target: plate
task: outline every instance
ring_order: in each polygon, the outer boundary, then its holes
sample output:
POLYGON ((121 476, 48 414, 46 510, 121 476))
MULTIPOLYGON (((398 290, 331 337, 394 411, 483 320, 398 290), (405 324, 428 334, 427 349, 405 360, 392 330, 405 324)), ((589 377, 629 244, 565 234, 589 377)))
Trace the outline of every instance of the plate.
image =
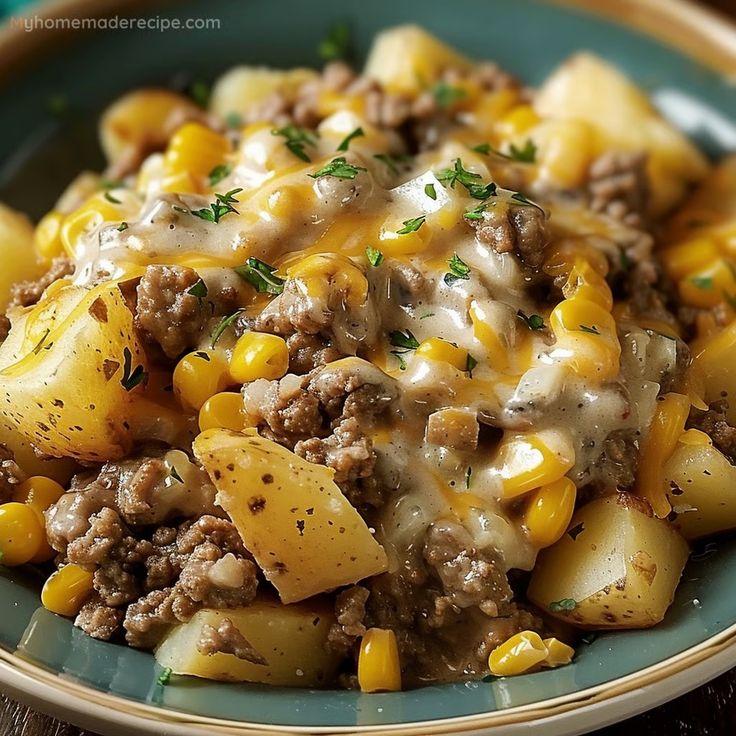
MULTIPOLYGON (((364 54, 373 35, 382 28, 407 21, 417 22, 470 55, 493 59, 533 85, 571 52, 587 47, 621 67, 647 89, 663 112, 713 156, 736 147, 736 91, 720 70, 736 68, 736 31, 695 7, 672 0, 589 0, 587 9, 532 0, 372 0, 370 4, 332 0, 309 3, 298 0, 219 0, 168 3, 140 10, 137 2, 105 0, 97 3, 68 0, 38 11, 68 18, 78 14, 128 12, 151 18, 220 18, 220 31, 108 30, 91 34, 8 29, 0 38, 1 77, 0 98, 0 199, 38 216, 49 208, 61 187, 82 167, 100 168, 102 160, 95 146, 94 120, 104 105, 126 90, 146 84, 183 84, 210 79, 236 63, 260 63, 283 67, 316 63, 315 47, 332 21, 345 20, 353 27, 358 55, 364 54), (615 15, 617 22, 592 12, 599 7, 615 15)), ((581 648, 573 664, 558 670, 514 678, 430 687, 402 693, 368 695, 355 692, 296 690, 216 683, 175 676, 167 687, 157 682, 160 671, 150 654, 91 639, 39 606, 40 581, 34 571, 0 569, 0 684, 6 693, 54 715, 104 733, 189 734, 340 733, 409 734, 577 734, 627 717, 689 690, 732 667, 736 646, 736 541, 722 541, 691 561, 665 622, 652 630, 604 634, 581 648)))

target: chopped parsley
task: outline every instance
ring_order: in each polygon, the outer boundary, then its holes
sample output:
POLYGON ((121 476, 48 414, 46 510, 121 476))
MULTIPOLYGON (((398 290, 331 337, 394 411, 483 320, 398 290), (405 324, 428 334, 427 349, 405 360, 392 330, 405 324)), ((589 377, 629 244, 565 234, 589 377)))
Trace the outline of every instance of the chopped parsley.
POLYGON ((371 246, 367 246, 365 253, 371 266, 376 267, 380 266, 384 259, 383 253, 379 250, 371 246))
POLYGON ((543 317, 537 314, 534 314, 527 316, 520 308, 517 313, 517 316, 525 322, 530 329, 535 330, 539 330, 544 329, 545 325, 543 317))
POLYGON ((395 232, 400 235, 408 234, 414 232, 418 231, 425 222, 427 216, 423 215, 417 217, 406 220, 401 223, 405 226, 395 232))
POLYGON ((446 285, 451 286, 459 280, 469 280, 471 268, 454 252, 448 262, 449 272, 444 275, 444 281, 446 285))
POLYGON ((285 146, 291 153, 304 162, 311 162, 310 156, 305 152, 305 145, 316 146, 315 136, 312 132, 294 125, 290 124, 280 128, 275 128, 271 130, 272 135, 284 137, 285 141, 285 146))
POLYGON ((173 479, 182 484, 184 484, 184 482, 182 478, 177 470, 175 466, 172 466, 169 474, 173 479))
POLYGON ((191 210, 191 214, 203 220, 217 224, 226 215, 232 213, 239 214, 233 205, 238 202, 234 195, 242 191, 242 188, 235 188, 224 194, 215 193, 215 197, 216 201, 211 204, 209 209, 191 210))
POLYGON ((468 352, 466 363, 466 369, 472 379, 472 374, 473 370, 477 367, 478 361, 468 352))
POLYGON ((132 354, 129 348, 124 347, 124 356, 123 375, 121 379, 121 384, 125 390, 129 392, 142 383, 148 377, 143 365, 139 365, 132 369, 132 354))
POLYGON ((47 328, 41 338, 31 352, 35 355, 38 355, 43 348, 50 333, 52 329, 47 328))
POLYGON ((232 167, 227 164, 221 164, 214 167, 208 174, 208 183, 210 187, 215 186, 228 176, 232 171, 232 167))
POLYGON ((589 326, 580 324, 579 329, 584 332, 597 335, 601 334, 597 328, 593 325, 589 326))
POLYGON ((206 362, 211 362, 211 360, 210 356, 207 352, 203 351, 198 351, 194 353, 196 357, 200 358, 206 362))
POLYGON ((447 109, 464 99, 467 95, 466 90, 460 87, 454 86, 444 81, 438 81, 432 89, 432 94, 439 107, 443 109, 447 109))
POLYGON ((441 170, 435 174, 440 182, 446 186, 454 188, 456 183, 459 183, 466 188, 471 197, 478 199, 484 200, 496 195, 497 191, 496 183, 492 182, 486 184, 482 183, 482 179, 481 175, 465 169, 460 158, 453 161, 453 168, 441 170))
POLYGON ((525 163, 534 163, 536 159, 537 147, 531 139, 528 139, 523 147, 519 148, 513 144, 510 145, 509 153, 507 154, 491 146, 490 143, 482 143, 471 147, 472 150, 483 155, 487 155, 494 154, 510 160, 513 160, 525 163))
POLYGON ((114 204, 121 204, 122 202, 111 194, 109 190, 105 191, 104 195, 105 199, 114 204))
POLYGON ((238 128, 243 124, 242 117, 239 113, 233 111, 229 113, 225 116, 225 123, 228 128, 238 128))
POLYGON ((697 288, 704 290, 712 290, 713 286, 713 277, 705 276, 703 277, 692 277, 690 280, 693 285, 697 288))
POLYGON ((426 313, 420 316, 419 319, 422 320, 436 315, 435 314, 434 312, 426 312, 426 313))
POLYGON ((406 361, 403 356, 407 351, 391 351, 391 355, 397 358, 399 362, 399 367, 401 371, 405 371, 407 367, 406 361))
POLYGON ((728 304, 732 310, 736 311, 736 295, 733 294, 723 289, 722 293, 725 300, 728 304))
POLYGON ((123 221, 124 222, 121 222, 117 229, 120 233, 128 229, 128 223, 123 221))
POLYGON ((201 300, 208 295, 208 289, 204 281, 200 278, 194 285, 187 290, 187 294, 194 296, 201 300))
POLYGON ((274 275, 276 268, 254 257, 249 257, 245 264, 234 269, 239 276, 249 283, 256 289, 258 293, 266 293, 274 295, 280 295, 283 291, 284 279, 274 275))
POLYGON ((157 684, 164 687, 169 684, 171 677, 173 673, 172 669, 167 667, 163 671, 157 679, 157 684))
POLYGON ((398 174, 399 172, 398 164, 406 163, 410 162, 413 158, 410 154, 374 154, 374 158, 384 163, 394 174, 398 174))
POLYGON ((487 207, 487 203, 483 203, 470 210, 465 212, 463 216, 467 220, 475 221, 476 220, 482 220, 487 207))
POLYGON ((390 333, 390 344, 394 347, 403 348, 407 350, 416 350, 419 346, 419 342, 409 329, 404 333, 403 331, 395 330, 390 333))
POLYGON ((195 103, 202 108, 207 108, 210 96, 210 88, 208 84, 200 80, 193 83, 190 89, 190 94, 195 103))
POLYGON ((515 193, 511 195, 511 200, 524 206, 531 206, 536 208, 543 212, 545 211, 541 206, 530 200, 526 196, 519 192, 515 192, 515 193))
POLYGON ((468 467, 465 474, 465 488, 469 490, 471 488, 472 478, 472 466, 468 466, 468 467))
POLYGON ((567 612, 574 610, 577 606, 577 602, 573 599, 569 598, 565 598, 558 601, 551 602, 548 607, 549 611, 554 613, 567 612))
POLYGON ((425 193, 430 199, 435 200, 437 199, 436 187, 432 183, 428 183, 424 188, 425 193))
POLYGON ((622 271, 626 272, 630 271, 630 270, 633 265, 633 261, 623 249, 619 253, 619 264, 622 271))
POLYGON ((349 26, 344 22, 340 22, 334 24, 329 30, 326 36, 320 43, 317 50, 320 58, 325 62, 349 58, 351 49, 351 36, 349 26))
POLYGON ((210 345, 210 347, 214 349, 217 343, 225 331, 234 324, 236 320, 244 310, 242 309, 238 309, 231 315, 223 317, 216 327, 212 334, 210 345))
POLYGON ((343 152, 347 152, 352 141, 357 138, 364 137, 365 134, 362 127, 358 127, 345 137, 337 148, 337 151, 343 152))
POLYGON ((366 171, 365 167, 356 166, 347 162, 345 157, 337 157, 320 169, 309 176, 315 179, 327 176, 331 176, 342 179, 353 179, 362 171, 366 171))

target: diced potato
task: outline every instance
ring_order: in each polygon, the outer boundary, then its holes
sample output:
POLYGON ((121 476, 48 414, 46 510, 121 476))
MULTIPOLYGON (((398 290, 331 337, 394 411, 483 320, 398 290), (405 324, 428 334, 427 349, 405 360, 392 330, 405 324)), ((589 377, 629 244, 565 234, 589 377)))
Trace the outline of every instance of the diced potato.
POLYGON ((40 276, 43 271, 43 266, 34 246, 34 228, 30 221, 23 215, 0 203, 0 258, 2 265, 0 272, 0 313, 4 313, 10 300, 10 293, 12 285, 18 281, 32 280, 40 276))
POLYGON ((668 522, 654 517, 646 502, 630 494, 616 494, 597 499, 585 505, 574 515, 567 532, 560 540, 540 554, 528 590, 530 600, 553 615, 582 627, 618 629, 650 627, 661 621, 673 599, 674 593, 689 553, 688 544, 668 522))
POLYGON ((668 488, 668 498, 674 511, 678 514, 673 524, 689 540, 736 528, 736 469, 721 452, 709 444, 696 445, 679 444, 663 469, 668 488))
POLYGON ((182 124, 187 117, 201 115, 201 110, 192 101, 182 95, 163 89, 142 89, 126 94, 106 109, 100 122, 99 134, 102 147, 109 162, 114 162, 136 151, 146 152, 164 147, 172 131, 170 125, 176 115, 182 124))
MULTIPOLYGON (((693 344, 693 377, 699 388, 702 386, 705 401, 709 403, 718 400, 725 394, 729 396, 736 396, 736 322, 733 322, 715 335, 704 340, 700 340, 693 344)), ((728 419, 731 424, 736 424, 736 401, 730 401, 727 412, 728 419)))
POLYGON ((535 100, 535 108, 542 117, 574 119, 590 123, 598 133, 597 149, 599 154, 609 150, 644 151, 649 154, 648 170, 652 186, 651 210, 655 214, 662 214, 672 207, 686 192, 690 184, 702 178, 709 168, 704 157, 688 139, 660 116, 644 93, 615 68, 592 54, 582 53, 574 56, 554 72, 541 88, 535 100))
POLYGON ((210 102, 210 111, 223 118, 231 114, 244 114, 249 108, 262 102, 275 93, 280 93, 288 100, 293 100, 300 86, 307 82, 319 78, 315 70, 298 68, 286 71, 261 67, 240 66, 232 69, 219 78, 212 91, 210 102))
POLYGON ((204 610, 197 613, 190 622, 173 628, 156 650, 155 657, 162 666, 170 668, 175 674, 191 675, 220 681, 257 682, 286 687, 318 687, 328 685, 334 677, 340 658, 326 651, 325 644, 334 616, 331 605, 316 599, 304 603, 286 606, 275 601, 265 600, 256 601, 250 607, 228 610, 204 610), (254 664, 231 654, 219 653, 208 655, 200 653, 197 648, 204 624, 217 629, 225 619, 229 619, 243 636, 266 661, 265 665, 254 664))
POLYGON ((34 452, 30 442, 16 428, 0 420, 0 443, 5 444, 13 454, 16 462, 27 476, 45 476, 57 481, 64 487, 79 467, 71 459, 59 459, 41 458, 34 452))
POLYGON ((277 590, 283 603, 291 603, 384 572, 387 567, 386 555, 358 513, 347 500, 333 480, 334 470, 304 460, 273 441, 260 437, 254 431, 244 434, 214 428, 199 435, 193 446, 195 455, 208 472, 218 491, 218 501, 234 522, 246 546, 277 590))
POLYGON ((415 25, 403 25, 382 32, 376 36, 369 54, 364 71, 365 75, 380 82, 388 91, 411 95, 417 95, 438 80, 443 70, 447 68, 467 69, 471 67, 471 61, 443 43, 423 29, 415 25))
POLYGON ((130 424, 133 384, 135 379, 145 368, 145 354, 134 330, 133 318, 116 283, 108 282, 90 290, 74 286, 64 287, 41 301, 36 307, 15 313, 10 334, 0 348, 0 413, 8 423, 43 452, 54 457, 70 457, 83 461, 97 462, 122 457, 130 450, 133 435, 130 424), (128 358, 128 382, 125 375, 126 358, 128 358))

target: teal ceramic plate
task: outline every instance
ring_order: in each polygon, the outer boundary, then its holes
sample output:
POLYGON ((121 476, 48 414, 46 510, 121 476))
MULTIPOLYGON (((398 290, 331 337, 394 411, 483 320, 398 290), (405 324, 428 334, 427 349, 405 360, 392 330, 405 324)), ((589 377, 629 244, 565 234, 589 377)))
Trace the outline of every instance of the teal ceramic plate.
MULTIPOLYGON (((579 9, 524 0, 372 0, 369 4, 344 0, 213 0, 173 3, 146 13, 181 17, 220 17, 221 30, 192 32, 116 31, 74 36, 51 48, 24 31, 8 32, 0 41, 0 76, 9 79, 0 91, 0 200, 36 215, 48 210, 61 187, 79 168, 100 166, 93 124, 101 107, 125 90, 147 84, 169 84, 176 79, 207 80, 236 63, 260 63, 283 67, 316 62, 315 47, 330 22, 346 19, 354 29, 358 53, 365 53, 372 36, 386 26, 414 20, 470 55, 495 59, 530 83, 539 83, 551 68, 572 52, 587 47, 620 66, 648 90, 665 113, 713 155, 736 149, 736 90, 712 65, 718 63, 736 68, 736 32, 677 2, 619 0, 600 4, 634 13, 637 21, 710 54, 707 64, 631 28, 579 9)), ((31 571, 0 569, 0 681, 6 691, 40 708, 99 731, 167 734, 295 732, 460 733, 576 733, 625 717, 677 695, 732 666, 736 628, 736 542, 727 541, 689 564, 677 597, 663 624, 653 630, 608 634, 581 648, 573 665, 550 672, 490 682, 471 682, 384 695, 239 686, 174 677, 166 688, 156 683, 160 671, 150 655, 88 638, 68 622, 39 608, 39 581, 31 571)), ((62 14, 85 8, 83 2, 66 2, 62 14)), ((95 13, 116 3, 87 4, 95 13)))

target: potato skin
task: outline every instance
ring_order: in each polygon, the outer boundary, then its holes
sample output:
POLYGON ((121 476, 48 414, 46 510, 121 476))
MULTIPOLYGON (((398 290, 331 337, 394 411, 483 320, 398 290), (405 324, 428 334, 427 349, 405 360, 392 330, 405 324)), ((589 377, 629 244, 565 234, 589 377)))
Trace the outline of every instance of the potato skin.
POLYGON ((668 498, 677 516, 672 523, 686 539, 695 539, 736 528, 736 469, 721 452, 711 445, 693 445, 679 444, 665 466, 664 475, 668 488, 668 498))
POLYGON ((131 421, 134 389, 129 392, 123 384, 125 356, 129 353, 131 367, 147 367, 144 350, 135 333, 132 316, 116 283, 107 282, 91 290, 75 286, 64 287, 31 309, 15 314, 10 335, 0 347, 0 412, 5 422, 49 456, 73 458, 84 462, 97 462, 120 458, 128 453, 133 441, 131 421))
POLYGON ((645 628, 660 623, 672 601, 676 587, 689 554, 688 544, 667 521, 656 518, 646 502, 630 494, 615 494, 591 501, 576 512, 565 535, 556 544, 540 553, 527 593, 530 600, 556 617, 583 628, 610 629, 645 628), (552 604, 574 600, 575 606, 568 610, 552 604))
POLYGON ((229 515, 268 580, 276 587, 283 603, 292 603, 383 572, 387 569, 387 558, 384 550, 373 537, 366 524, 333 481, 334 470, 304 460, 277 443, 259 436, 253 431, 243 434, 221 429, 211 429, 199 435, 193 445, 194 454, 207 471, 218 491, 217 501, 229 515))
POLYGON ((326 687, 334 678, 340 658, 324 649, 330 627, 335 620, 332 608, 327 601, 319 599, 287 606, 268 598, 254 602, 250 607, 228 610, 204 610, 197 613, 190 622, 173 628, 155 651, 156 660, 164 667, 169 667, 176 674, 192 675, 208 679, 235 682, 257 682, 284 687, 326 687), (228 654, 203 655, 196 648, 204 624, 217 628, 224 619, 229 619, 248 641, 267 661, 267 665, 257 665, 228 654))

